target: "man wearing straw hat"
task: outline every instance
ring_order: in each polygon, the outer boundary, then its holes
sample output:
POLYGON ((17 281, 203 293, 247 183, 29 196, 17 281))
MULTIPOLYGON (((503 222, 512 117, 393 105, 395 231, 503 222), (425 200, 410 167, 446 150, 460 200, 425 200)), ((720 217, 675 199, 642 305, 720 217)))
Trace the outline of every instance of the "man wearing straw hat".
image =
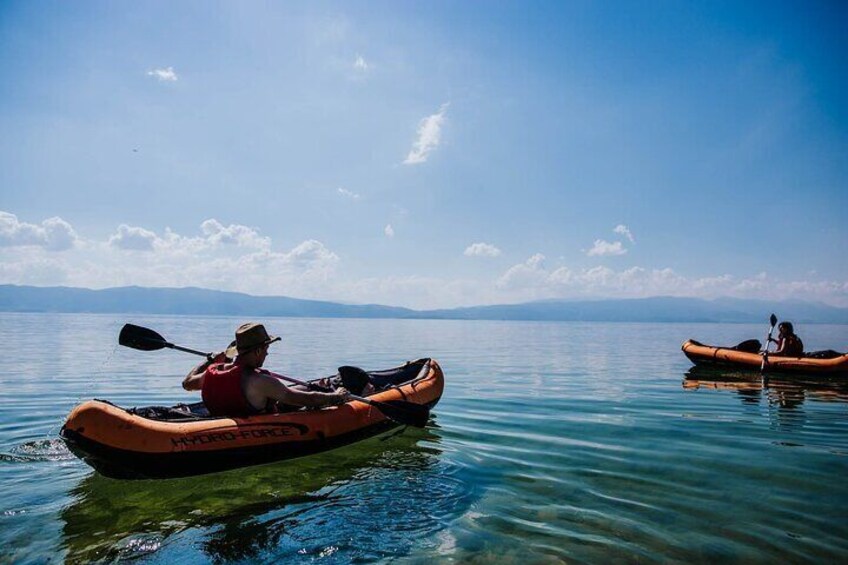
POLYGON ((267 356, 269 346, 282 338, 269 335, 261 323, 245 323, 236 330, 234 345, 212 359, 194 368, 183 381, 183 388, 187 390, 200 390, 206 406, 212 416, 245 416, 278 411, 281 406, 314 408, 342 404, 349 400, 349 392, 342 387, 332 392, 315 392, 288 387, 280 380, 261 368, 267 356), (234 361, 228 362, 234 356, 234 361))

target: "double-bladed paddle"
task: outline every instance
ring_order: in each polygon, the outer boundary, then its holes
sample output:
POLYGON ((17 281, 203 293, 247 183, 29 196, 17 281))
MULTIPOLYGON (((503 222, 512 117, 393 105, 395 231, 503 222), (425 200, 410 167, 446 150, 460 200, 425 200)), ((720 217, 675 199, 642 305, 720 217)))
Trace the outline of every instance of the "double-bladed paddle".
POLYGON ((144 351, 153 351, 168 348, 206 357, 211 360, 213 353, 207 353, 179 346, 169 342, 157 332, 147 328, 131 324, 125 324, 122 329, 119 335, 119 344, 131 348, 144 351))
MULTIPOLYGON (((378 401, 350 394, 350 398, 370 405, 376 408, 388 418, 396 423, 424 428, 429 420, 430 409, 426 406, 400 400, 378 401)), ((151 329, 131 324, 125 324, 119 335, 119 344, 131 348, 144 351, 153 351, 168 348, 212 359, 213 354, 191 349, 170 343, 162 336, 151 329)), ((317 385, 282 375, 269 372, 274 377, 315 390, 325 390, 317 385)))
POLYGON ((768 357, 768 350, 771 340, 773 331, 778 320, 775 314, 773 312, 770 317, 770 326, 766 341, 765 346, 763 353, 763 357, 761 365, 761 373, 764 372, 768 357))

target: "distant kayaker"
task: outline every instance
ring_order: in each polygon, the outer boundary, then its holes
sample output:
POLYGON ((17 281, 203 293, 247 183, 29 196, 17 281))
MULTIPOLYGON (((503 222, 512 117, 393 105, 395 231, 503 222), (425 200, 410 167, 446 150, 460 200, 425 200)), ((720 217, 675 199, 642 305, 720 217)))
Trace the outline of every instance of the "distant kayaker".
POLYGON ((777 339, 769 338, 769 341, 777 344, 777 350, 768 353, 771 356, 796 357, 802 357, 804 349, 802 340, 794 333, 794 329, 791 322, 785 321, 778 325, 779 334, 777 339))
POLYGON ((344 388, 339 388, 332 392, 314 392, 287 386, 280 380, 261 368, 267 356, 269 346, 282 338, 270 336, 262 324, 246 322, 235 331, 237 355, 231 363, 224 352, 218 354, 212 359, 192 369, 183 381, 183 389, 191 391, 200 389, 204 404, 212 416, 244 416, 261 413, 276 412, 281 407, 322 407, 342 404, 349 400, 350 393, 344 388))

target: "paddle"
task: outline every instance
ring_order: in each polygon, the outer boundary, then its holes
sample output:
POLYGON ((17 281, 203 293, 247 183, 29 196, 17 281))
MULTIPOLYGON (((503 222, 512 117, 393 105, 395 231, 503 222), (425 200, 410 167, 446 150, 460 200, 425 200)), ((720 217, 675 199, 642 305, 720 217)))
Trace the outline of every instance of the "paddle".
POLYGON ((119 344, 131 348, 144 351, 153 351, 168 348, 206 357, 211 360, 213 354, 199 351, 179 346, 171 343, 155 331, 147 328, 130 324, 125 324, 119 335, 119 344))
MULTIPOLYGON (((379 410, 388 418, 398 423, 405 425, 410 425, 421 428, 425 427, 429 419, 429 408, 426 406, 399 400, 382 401, 377 401, 351 394, 350 398, 373 406, 379 410)), ((318 387, 310 383, 268 371, 271 376, 300 385, 315 389, 320 389, 323 387, 318 387)))
POLYGON ((766 364, 768 356, 768 350, 771 340, 773 331, 778 320, 775 314, 773 312, 770 317, 770 326, 766 341, 765 348, 763 353, 763 357, 761 365, 761 374, 765 369, 766 364))
MULTIPOLYGON (((350 398, 370 405, 376 408, 389 419, 403 425, 410 425, 423 428, 428 423, 430 410, 427 406, 399 400, 394 400, 382 402, 350 394, 350 398)), ((201 356, 211 359, 213 354, 187 348, 170 343, 158 333, 150 329, 132 324, 125 324, 119 335, 119 344, 131 348, 144 351, 153 351, 168 348, 201 356)), ((307 387, 314 390, 326 390, 316 385, 289 377, 269 372, 274 377, 307 387)))

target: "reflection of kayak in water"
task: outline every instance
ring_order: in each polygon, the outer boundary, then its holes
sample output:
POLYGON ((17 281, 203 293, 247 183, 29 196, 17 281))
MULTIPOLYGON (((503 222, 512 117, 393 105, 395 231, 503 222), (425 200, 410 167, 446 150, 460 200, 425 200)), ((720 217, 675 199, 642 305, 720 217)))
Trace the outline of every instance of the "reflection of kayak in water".
POLYGON ((792 410, 799 409, 805 401, 822 402, 848 403, 848 380, 841 378, 830 378, 819 375, 808 376, 797 374, 775 374, 767 378, 750 370, 724 369, 713 366, 694 366, 686 373, 682 385, 685 391, 724 391, 736 393, 743 404, 759 405, 764 399, 769 406, 792 410))
POLYGON ((722 369, 718 367, 695 366, 686 372, 682 384, 683 388, 689 390, 707 389, 712 390, 725 390, 743 393, 752 393, 766 391, 775 391, 781 393, 799 391, 810 395, 823 402, 848 402, 848 380, 839 378, 835 379, 822 378, 821 376, 806 377, 799 375, 776 375, 768 379, 764 379, 759 375, 747 370, 722 369))
POLYGON ((833 353, 819 357, 808 356, 800 357, 788 357, 768 355, 763 368, 763 357, 760 353, 742 350, 731 347, 718 347, 705 345, 690 339, 682 345, 683 352, 695 365, 706 366, 731 367, 741 369, 763 370, 769 372, 791 373, 809 375, 836 375, 843 376, 848 375, 848 354, 833 353))
MULTIPOLYGON (((104 401, 92 400, 77 406, 70 414, 60 433, 73 452, 106 476, 125 478, 161 478, 196 475, 297 457, 325 451, 382 433, 398 425, 377 408, 355 400, 338 407, 234 418, 209 417, 202 403, 185 406, 124 409, 104 401)), ((421 359, 393 369, 368 373, 379 390, 368 399, 380 402, 404 401, 433 407, 440 399, 444 385, 443 374, 437 362, 429 359, 421 359)))
POLYGON ((70 563, 114 562, 154 556, 152 561, 162 561, 179 546, 182 562, 297 562, 318 559, 320 551, 338 540, 339 535, 351 536, 342 562, 356 556, 389 554, 418 537, 428 537, 434 517, 459 513, 470 503, 470 485, 444 470, 437 424, 423 429, 398 430, 335 451, 264 466, 235 470, 208 478, 191 478, 162 481, 113 481, 93 472, 86 475, 67 494, 71 502, 60 510, 63 558, 70 563))

